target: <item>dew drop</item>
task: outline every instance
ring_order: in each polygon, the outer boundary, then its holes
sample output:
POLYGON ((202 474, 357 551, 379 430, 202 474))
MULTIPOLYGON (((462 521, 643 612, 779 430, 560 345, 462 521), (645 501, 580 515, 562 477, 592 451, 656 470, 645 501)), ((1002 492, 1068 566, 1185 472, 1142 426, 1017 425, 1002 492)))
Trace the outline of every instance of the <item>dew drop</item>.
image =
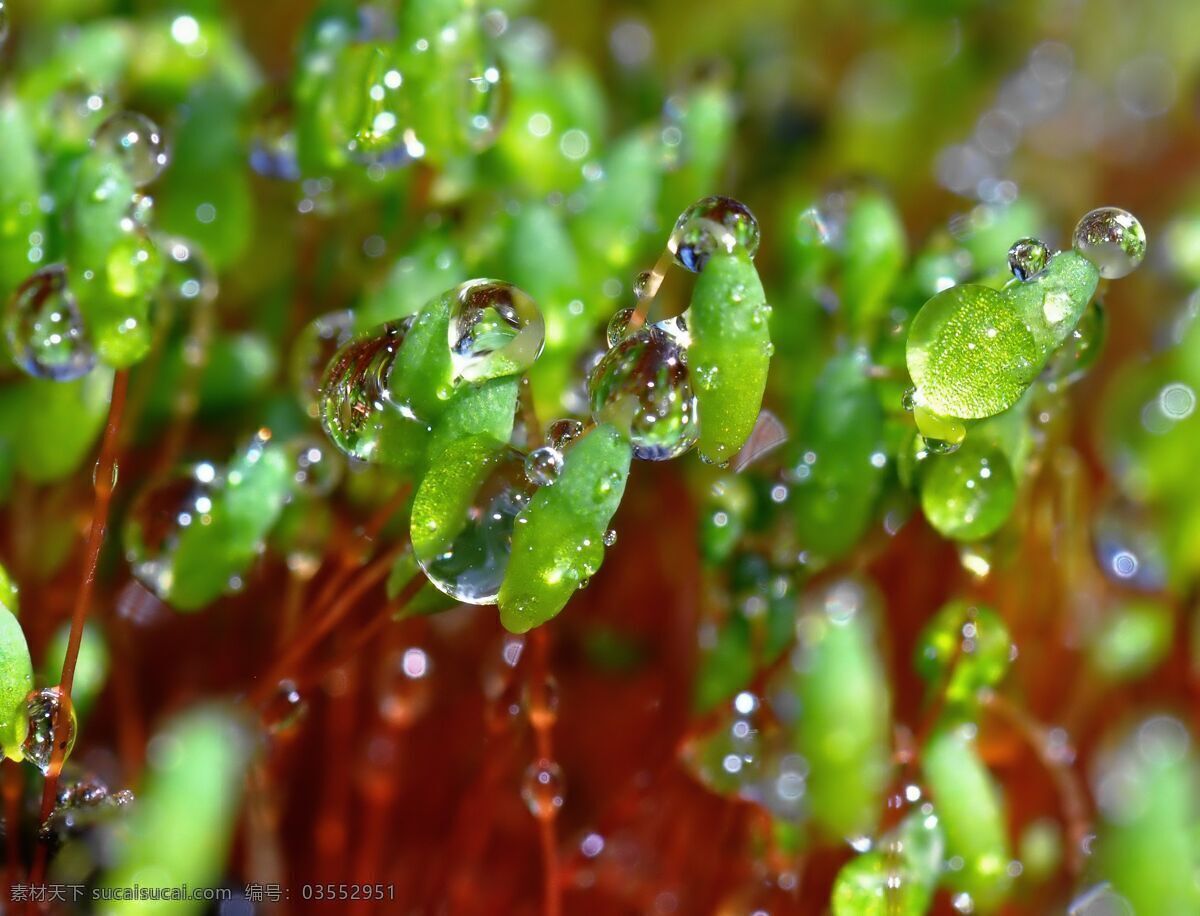
POLYGON ((472 74, 466 78, 460 115, 464 132, 469 146, 477 152, 491 145, 505 121, 507 105, 507 86, 500 61, 495 57, 486 56, 479 63, 472 74))
POLYGON ((324 314, 312 320, 301 330, 291 348, 289 364, 289 375, 291 383, 300 403, 312 419, 318 418, 321 380, 326 368, 340 348, 350 341, 354 327, 354 313, 349 309, 324 314))
POLYGON ((606 334, 607 343, 610 348, 616 346, 626 335, 631 321, 636 311, 633 307, 626 307, 615 312, 607 325, 606 334))
POLYGON ((161 247, 165 254, 162 290, 168 301, 179 306, 196 303, 207 304, 215 300, 218 290, 216 274, 207 258, 195 244, 180 238, 168 238, 161 241, 161 247))
POLYGON ((530 296, 511 284, 499 280, 477 279, 463 284, 456 289, 451 308, 449 327, 449 346, 456 377, 472 382, 521 373, 528 369, 541 353, 545 337, 545 326, 541 311, 530 296))
POLYGON ((461 602, 472 604, 495 604, 511 553, 511 543, 517 515, 523 510, 536 488, 526 478, 525 458, 517 449, 507 448, 496 460, 464 512, 461 526, 448 545, 433 553, 423 546, 416 553, 416 559, 429 580, 440 591, 461 602))
POLYGON ((295 682, 289 679, 279 681, 271 697, 265 704, 261 714, 263 725, 268 733, 274 735, 283 735, 294 731, 307 714, 308 704, 295 682))
POLYGON ((55 752, 61 753, 61 760, 66 760, 74 746, 77 726, 76 712, 69 698, 56 686, 32 691, 26 698, 26 708, 28 719, 28 730, 22 748, 24 756, 44 774, 49 773, 55 752))
POLYGON ((1016 279, 1023 282, 1028 280, 1041 273, 1046 267, 1049 261, 1050 253, 1048 246, 1042 241, 1032 238, 1022 238, 1014 243, 1010 248, 1008 254, 1008 263, 1011 271, 1016 279))
POLYGON ((562 806, 564 801, 564 780, 561 768, 554 760, 540 759, 530 765, 525 773, 521 789, 522 796, 531 813, 539 819, 549 819, 554 817, 562 806))
POLYGON ((96 360, 78 304, 68 285, 66 267, 56 264, 41 269, 24 282, 11 296, 5 316, 5 334, 15 363, 25 372, 33 377, 58 381, 70 381, 86 375, 94 367, 96 360))
POLYGON ((537 486, 550 486, 555 483, 563 467, 563 457, 560 451, 552 446, 542 446, 530 452, 525 459, 525 474, 529 482, 537 486))
POLYGON ((579 420, 567 418, 555 421, 547 428, 546 443, 561 452, 570 444, 582 436, 585 430, 584 424, 579 420))
POLYGON ((93 138, 93 144, 96 148, 114 155, 121 161, 135 185, 141 187, 153 182, 161 173, 167 164, 168 157, 165 144, 157 125, 144 115, 130 110, 114 114, 101 124, 93 138))
POLYGON ((1137 268, 1145 257, 1146 247, 1146 238, 1144 230, 1137 218, 1127 211, 1114 207, 1104 207, 1089 211, 1074 228, 1073 246, 1076 251, 1094 264, 1103 278, 1117 279, 1127 275, 1137 268))
POLYGON ((339 454, 329 448, 328 444, 312 436, 301 436, 289 443, 288 449, 293 465, 293 479, 298 489, 305 494, 318 497, 327 496, 336 488, 341 479, 343 471, 343 464, 339 454))
POLYGON ((383 666, 378 684, 377 692, 379 713, 384 722, 396 729, 404 729, 410 727, 424 715, 432 701, 432 680, 433 666, 427 651, 417 646, 410 646, 393 653, 383 666))
POLYGON ((616 529, 608 529, 603 536, 603 542, 606 547, 611 547, 615 545, 618 539, 618 535, 616 529))
POLYGON ((388 384, 395 357, 408 330, 409 322, 390 322, 355 337, 338 349, 326 368, 320 386, 318 411, 322 426, 331 441, 348 457, 364 461, 377 459, 386 435, 397 435, 396 424, 410 423, 414 433, 428 428, 413 416, 410 410, 393 404, 389 397, 388 384))
POLYGON ((731 253, 739 245, 752 257, 757 253, 760 240, 760 231, 756 218, 744 204, 730 197, 712 196, 700 200, 685 210, 678 219, 667 242, 667 247, 679 265, 692 272, 700 272, 710 256, 719 250, 731 253))
POLYGON ((692 448, 699 435, 696 401, 684 356, 684 349, 661 328, 655 326, 635 332, 610 349, 593 371, 589 381, 589 402, 596 422, 610 422, 629 432, 636 457, 646 460, 666 460, 677 457, 692 448))
POLYGON ((655 273, 651 270, 644 270, 637 274, 634 281, 633 290, 636 297, 640 300, 648 298, 654 295, 655 289, 655 273))
POLYGON ((948 454, 957 450, 966 438, 966 425, 956 418, 941 416, 921 405, 918 398, 913 409, 914 418, 918 430, 923 437, 926 450, 933 454, 948 454))

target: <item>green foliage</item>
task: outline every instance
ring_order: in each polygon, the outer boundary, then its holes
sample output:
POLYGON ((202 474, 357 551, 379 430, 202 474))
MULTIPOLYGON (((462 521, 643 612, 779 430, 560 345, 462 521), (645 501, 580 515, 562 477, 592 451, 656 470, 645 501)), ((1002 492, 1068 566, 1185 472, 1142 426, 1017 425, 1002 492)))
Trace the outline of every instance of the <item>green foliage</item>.
POLYGON ((1151 600, 1132 600, 1111 609, 1089 641, 1088 656, 1093 668, 1103 676, 1115 681, 1131 680, 1143 676, 1153 670, 1167 655, 1171 648, 1174 629, 1174 617, 1170 607, 1151 600))
POLYGON ((107 416, 112 376, 110 371, 97 369, 75 382, 55 382, 37 379, 23 379, 0 388, 0 428, 13 452, 16 470, 25 478, 34 482, 48 482, 62 479, 77 471, 89 455, 102 430, 107 416))
POLYGON ((832 913, 836 916, 920 916, 928 912, 942 866, 944 843, 941 827, 931 805, 910 814, 878 842, 878 848, 852 859, 838 873, 831 895, 832 913))
POLYGON ((1008 671, 1013 655, 1012 641, 1004 621, 995 610, 985 605, 975 605, 960 599, 949 602, 932 617, 920 634, 914 652, 914 668, 931 689, 940 691, 949 703, 971 705, 980 690, 997 686, 1008 671))
POLYGON ((26 713, 26 697, 33 688, 33 675, 32 664, 24 633, 13 609, 6 608, 0 609, 0 749, 6 757, 20 761, 23 757, 22 745, 29 725, 26 713))

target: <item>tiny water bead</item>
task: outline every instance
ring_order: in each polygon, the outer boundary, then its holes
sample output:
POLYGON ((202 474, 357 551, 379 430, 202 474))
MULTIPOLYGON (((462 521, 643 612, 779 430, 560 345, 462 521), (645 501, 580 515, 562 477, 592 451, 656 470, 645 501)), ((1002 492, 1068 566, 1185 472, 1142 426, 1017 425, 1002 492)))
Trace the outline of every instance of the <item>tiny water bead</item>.
POLYGON ((65 265, 55 264, 38 270, 15 291, 9 300, 5 316, 5 333, 14 362, 25 372, 33 377, 59 381, 69 381, 83 377, 96 365, 96 358, 77 302, 69 287, 65 265))
POLYGON ((157 125, 143 114, 131 111, 123 111, 115 114, 101 124, 93 139, 94 146, 117 157, 122 163, 136 186, 144 186, 154 181, 167 165, 168 159, 165 143, 157 125))
POLYGON ((563 458, 562 453, 556 448, 552 446, 542 446, 530 452, 525 459, 525 473, 528 480, 533 484, 539 486, 547 486, 554 484, 562 470, 563 458))
POLYGON ((165 475, 147 484, 136 497, 126 517, 123 536, 127 560, 135 577, 161 599, 168 600, 174 581, 172 558, 182 531, 192 525, 206 525, 210 523, 217 488, 218 472, 213 463, 203 462, 165 475))
POLYGON ((667 247, 679 265, 692 272, 700 272, 711 256, 718 251, 731 252, 740 245, 753 259, 759 247, 760 233, 758 223, 752 212, 741 202, 729 197, 711 196, 696 202, 680 215, 668 239, 667 247))
POLYGON ((482 150, 491 145, 506 119, 508 95, 503 69, 498 59, 485 56, 465 80, 463 86, 464 90, 460 114, 467 143, 474 150, 482 150))
POLYGON ((531 814, 536 818, 545 819, 553 818, 564 803, 565 784, 561 767, 554 760, 538 759, 527 768, 521 785, 521 794, 531 814))
POLYGON ((308 710, 308 704, 295 682, 289 679, 279 681, 274 692, 261 709, 261 719, 264 727, 270 735, 283 735, 293 731, 306 715, 308 710))
POLYGON ((179 305, 211 303, 217 297, 218 285, 215 272, 207 258, 197 246, 181 238, 167 238, 160 242, 161 250, 165 253, 162 292, 172 304, 179 305))
POLYGON ((497 280, 477 279, 463 284, 454 291, 449 322, 449 346, 456 377, 471 382, 525 372, 540 355, 545 339, 545 325, 540 309, 530 296, 510 283, 497 280))
POLYGON ((1076 251, 1094 264, 1102 277, 1108 279, 1118 279, 1128 275, 1140 265, 1146 254, 1146 238, 1144 230, 1139 220, 1127 211, 1114 207, 1103 207, 1091 211, 1081 218, 1075 228, 1073 236, 1073 246, 1076 251))
POLYGON ((630 306, 619 310, 613 314, 606 328, 606 338, 609 348, 616 346, 626 335, 636 310, 630 306))
POLYGON ((1008 251, 1008 264, 1015 278, 1020 281, 1025 281, 1038 274, 1046 267, 1049 261, 1050 253, 1048 246, 1042 241, 1032 238, 1023 238, 1014 243, 1008 251))
POLYGON ((633 291, 636 297, 640 300, 653 296, 656 290, 656 273, 652 270, 643 270, 636 275, 633 286, 633 291))
MULTIPOLYGON (((515 449, 507 447, 492 462, 482 482, 455 522, 458 527, 453 533, 430 531, 438 536, 435 549, 426 548, 424 540, 414 540, 414 554, 425 575, 438 590, 460 602, 471 604, 495 604, 511 556, 512 538, 518 515, 525 507, 536 488, 527 478, 525 456, 515 449)), ((431 519, 430 526, 439 524, 431 519)))
POLYGON ((22 749, 25 757, 44 774, 50 771, 56 752, 63 761, 70 755, 76 738, 77 720, 74 708, 69 698, 57 687, 48 687, 30 692, 26 702, 29 726, 22 749))
POLYGON ((685 350, 661 328, 653 326, 633 333, 608 351, 593 371, 589 381, 589 400, 592 413, 597 422, 610 422, 629 433, 636 457, 645 460, 668 460, 679 456, 694 446, 700 434, 696 400, 685 359, 685 350))
POLYGON ((288 448, 293 461, 293 479, 299 491, 315 497, 327 496, 336 488, 341 479, 343 471, 343 462, 338 453, 331 450, 326 443, 312 436, 302 436, 288 444, 288 448))
POLYGON ((355 324, 355 313, 349 309, 326 313, 310 321, 298 335, 291 349, 289 365, 289 378, 299 401, 313 420, 319 418, 319 404, 321 381, 326 369, 339 349, 348 343, 353 335, 355 324))
POLYGON ((546 443, 561 452, 568 445, 582 436, 585 431, 584 423, 575 419, 566 418, 555 421, 547 428, 546 443))
POLYGON ((396 355, 409 327, 408 322, 391 322, 354 338, 339 349, 329 363, 321 382, 318 409, 322 426, 331 441, 348 457, 364 461, 374 460, 383 445, 389 419, 402 419, 404 414, 389 399, 389 378, 396 355))

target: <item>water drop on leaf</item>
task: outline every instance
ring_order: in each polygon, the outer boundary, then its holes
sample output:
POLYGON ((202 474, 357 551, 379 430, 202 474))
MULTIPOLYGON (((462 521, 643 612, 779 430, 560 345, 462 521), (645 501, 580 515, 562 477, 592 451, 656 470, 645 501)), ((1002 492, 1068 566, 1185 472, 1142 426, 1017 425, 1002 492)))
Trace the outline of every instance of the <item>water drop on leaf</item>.
POLYGON ((1144 230, 1137 218, 1127 211, 1114 207, 1103 207, 1091 211, 1081 218, 1074 231, 1073 238, 1074 249, 1096 266, 1101 276, 1107 279, 1117 279, 1126 276, 1140 265, 1145 256, 1146 248, 1146 238, 1144 230))
POLYGON ((525 459, 525 474, 530 483, 539 486, 549 486, 554 484, 562 470, 563 462, 563 457, 560 451, 552 446, 542 446, 530 452, 525 459))
POLYGON ((14 360, 21 369, 33 377, 59 381, 70 381, 83 377, 95 366, 96 358, 79 306, 68 285, 66 268, 59 264, 46 267, 36 272, 17 289, 9 300, 5 316, 5 333, 14 360))
POLYGON ((741 246, 752 259, 757 252, 760 242, 760 232, 757 220, 744 204, 730 197, 712 196, 696 202, 680 215, 668 239, 667 247, 679 265, 692 272, 701 272, 709 258, 719 250, 729 254, 741 246))
POLYGON ((499 280, 478 279, 462 284, 453 294, 449 325, 449 348, 456 377, 474 382, 521 373, 528 369, 540 355, 545 339, 545 324, 538 306, 529 295, 511 284, 499 280))
POLYGON ((1048 264, 1050 253, 1047 245, 1036 238, 1023 238, 1014 243, 1008 253, 1008 262, 1010 269, 1017 280, 1025 281, 1040 273, 1048 264))

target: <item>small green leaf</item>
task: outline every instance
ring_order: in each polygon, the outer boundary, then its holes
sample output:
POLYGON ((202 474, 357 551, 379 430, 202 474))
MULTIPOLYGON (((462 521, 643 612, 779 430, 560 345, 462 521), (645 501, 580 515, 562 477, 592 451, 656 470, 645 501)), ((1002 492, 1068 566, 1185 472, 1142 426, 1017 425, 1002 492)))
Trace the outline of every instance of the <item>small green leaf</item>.
POLYGON ((558 614, 578 587, 595 573, 604 557, 604 536, 623 495, 632 455, 630 444, 615 428, 604 423, 586 434, 567 451, 562 471, 554 485, 540 488, 518 517, 513 539, 510 563, 499 593, 500 622, 511 632, 524 632, 558 614))
POLYGON ((75 472, 89 455, 104 426, 107 417, 112 383, 112 371, 98 367, 85 377, 73 382, 57 382, 35 379, 25 379, 0 387, 0 436, 6 437, 14 450, 17 471, 26 479, 39 483, 59 480, 75 472))
POLYGON ((711 257, 697 278, 687 319, 693 343, 689 349, 689 365, 699 408, 700 428, 699 451, 705 459, 722 465, 732 459, 747 439, 759 416, 772 352, 768 319, 770 312, 759 276, 749 256, 741 249, 731 253, 718 252, 711 257))
POLYGON ((479 488, 493 468, 501 462, 505 448, 503 442, 488 436, 470 436, 451 440, 436 454, 414 496, 410 525, 414 557, 429 562, 446 550, 462 530, 467 521, 467 513, 479 488))
POLYGON ((969 438, 955 453, 927 456, 920 479, 921 505, 926 518, 937 531, 947 537, 962 541, 978 540, 994 533, 1006 522, 1014 507, 1016 498, 1016 482, 1007 458, 1000 448, 969 438))
POLYGON ((811 817, 826 835, 840 838, 872 834, 878 822, 891 770, 890 694, 885 670, 877 646, 872 618, 877 612, 878 597, 863 583, 847 578, 807 596, 797 626, 801 663, 790 673, 801 713, 795 729, 796 748, 810 764, 808 784, 811 817))
POLYGON ((1174 625, 1174 618, 1170 607, 1155 601, 1145 599, 1129 601, 1109 611, 1089 641, 1088 656, 1093 668, 1103 676, 1113 681, 1125 681, 1143 676, 1153 670, 1166 656, 1171 648, 1174 625))
POLYGON ((791 493, 797 537, 802 547, 814 557, 831 561, 842 556, 858 542, 871 521, 885 475, 883 413, 866 371, 868 362, 863 354, 854 353, 835 356, 827 363, 816 383, 815 392, 800 426, 793 455, 802 456, 793 471, 794 486, 791 493))
POLYGON ((921 754, 922 766, 945 833, 947 858, 960 857, 963 864, 961 869, 946 872, 945 880, 953 890, 969 894, 979 913, 993 912, 1006 898, 1012 882, 1008 870, 1011 859, 1002 800, 999 790, 979 756, 974 743, 974 726, 963 725, 941 728, 934 733, 921 754))
POLYGON ((454 290, 449 290, 430 300, 418 312, 397 353, 389 377, 388 386, 392 402, 402 405, 426 422, 431 423, 440 416, 455 391, 452 379, 452 367, 449 343, 449 319, 454 290))
POLYGON ((1083 317, 1095 293, 1099 280, 1098 270, 1090 261, 1073 251, 1064 251, 1055 255, 1043 271, 1025 282, 1012 282, 1001 293, 1022 317, 1038 345, 1040 355, 1039 370, 1053 351, 1064 343, 1083 317))
POLYGON ((617 142, 604 159, 603 177, 584 186, 582 208, 572 222, 570 228, 584 264, 594 271, 585 277, 585 281, 599 283, 613 272, 628 269, 641 247, 646 219, 655 212, 662 181, 662 159, 651 132, 638 131, 627 135, 617 142))
POLYGON ((516 377, 491 379, 476 385, 461 384, 443 414, 434 425, 427 452, 432 459, 451 442, 469 436, 484 436, 501 443, 509 441, 513 429, 521 381, 516 377))
POLYGON ((413 246, 398 258, 379 286, 369 290, 355 310, 355 329, 365 331, 387 322, 394 321, 416 312, 430 300, 454 285, 466 275, 461 256, 455 246, 441 232, 421 236, 413 246))
MULTIPOLYGON (((216 705, 200 707, 175 716, 151 744, 148 766, 130 818, 106 836, 107 861, 113 863, 103 877, 104 887, 121 890, 152 880, 156 886, 175 888, 208 888, 220 884, 232 843, 247 769, 253 751, 252 730, 235 710, 216 705)), ((148 912, 199 913, 207 906, 199 898, 162 904, 116 896, 105 907, 105 912, 115 914, 143 914, 148 912)))
POLYGON ((845 253, 842 275, 842 300, 853 339, 870 343, 887 307, 887 297, 898 280, 907 252, 907 240, 902 222, 894 204, 886 196, 876 193, 866 192, 856 196, 849 207, 844 232, 845 253))
POLYGON ((25 636, 17 617, 7 609, 0 609, 0 748, 6 757, 20 761, 23 757, 22 745, 28 729, 25 700, 34 686, 32 664, 25 636))

